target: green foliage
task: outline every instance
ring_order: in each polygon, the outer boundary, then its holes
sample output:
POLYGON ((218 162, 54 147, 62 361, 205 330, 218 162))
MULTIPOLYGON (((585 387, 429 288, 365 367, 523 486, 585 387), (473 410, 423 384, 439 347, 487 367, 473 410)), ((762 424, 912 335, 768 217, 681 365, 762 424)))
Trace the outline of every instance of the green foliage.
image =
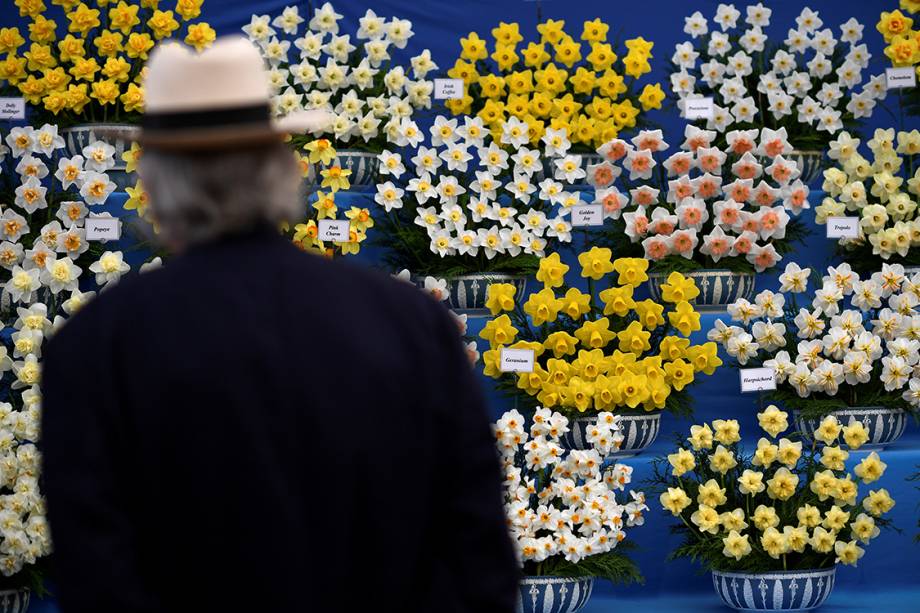
POLYGON ((615 585, 624 585, 634 583, 644 583, 644 579, 638 566, 629 558, 620 551, 636 548, 630 541, 624 541, 613 551, 584 558, 577 563, 568 562, 563 556, 555 556, 538 565, 533 563, 525 565, 525 573, 531 576, 555 576, 571 578, 588 577, 594 577, 606 579, 615 585))

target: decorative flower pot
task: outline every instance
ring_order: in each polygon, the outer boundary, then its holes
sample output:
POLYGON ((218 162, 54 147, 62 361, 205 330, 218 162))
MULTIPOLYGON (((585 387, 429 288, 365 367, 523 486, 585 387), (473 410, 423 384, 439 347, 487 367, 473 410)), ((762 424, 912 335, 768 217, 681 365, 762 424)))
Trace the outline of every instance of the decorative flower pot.
MULTIPOLYGON (((900 438, 906 427, 908 413, 902 409, 892 409, 884 407, 852 407, 845 409, 837 410, 832 413, 842 425, 847 425, 852 417, 862 423, 869 432, 869 439, 859 450, 883 449, 900 438)), ((797 428, 808 440, 814 440, 813 436, 815 431, 820 425, 821 419, 806 419, 801 416, 801 411, 793 411, 797 428)))
POLYGON ((828 569, 755 573, 725 572, 711 571, 714 589, 726 606, 741 611, 807 611, 819 608, 826 600, 834 587, 836 566, 828 569))
POLYGON ((822 177, 823 163, 823 152, 815 150, 795 150, 787 155, 782 156, 786 159, 795 161, 800 171, 800 180, 807 185, 811 185, 822 177))
MULTIPOLYGON (((635 456, 642 452, 656 440, 660 427, 660 411, 640 415, 622 415, 620 422, 624 439, 619 450, 614 451, 609 454, 608 459, 618 460, 635 456)), ((569 432, 562 436, 560 442, 563 448, 580 450, 594 448, 587 440, 587 429, 596 421, 596 417, 580 417, 569 421, 569 432)))
POLYGON ((594 578, 530 577, 526 577, 520 582, 517 609, 517 613, 574 613, 581 610, 589 600, 592 593, 594 582, 594 578))
POLYGON ((449 295, 448 303, 450 308, 459 314, 465 314, 471 317, 483 317, 491 315, 485 305, 487 296, 487 289, 490 284, 496 283, 511 283, 517 288, 516 297, 522 297, 526 291, 527 277, 497 273, 478 273, 447 278, 449 295))
MULTIPOLYGON (((336 157, 329 166, 338 166, 344 170, 351 170, 349 178, 351 188, 364 188, 374 186, 377 182, 379 167, 379 161, 377 154, 361 151, 342 149, 336 152, 336 157)), ((307 186, 314 188, 321 184, 321 176, 317 181, 317 166, 311 164, 306 179, 307 186)))
POLYGON ((133 173, 126 173, 126 163, 122 158, 123 154, 130 149, 131 145, 138 137, 140 130, 138 126, 127 124, 100 123, 80 125, 62 129, 60 132, 64 139, 68 156, 83 155, 83 149, 96 141, 102 141, 114 147, 114 167, 107 172, 109 179, 117 185, 116 191, 124 192, 126 187, 133 186, 136 180, 133 173))
POLYGON ((29 607, 31 593, 29 588, 19 588, 21 589, 7 590, 0 591, 0 613, 25 613, 29 607))
MULTIPOLYGON (((695 281, 701 293, 692 302, 699 311, 724 311, 728 305, 742 298, 750 300, 753 296, 755 288, 755 275, 751 273, 740 273, 722 269, 712 269, 694 271, 684 274, 695 281)), ((649 287, 652 298, 658 302, 662 302, 662 293, 661 286, 667 282, 668 273, 651 273, 649 277, 649 287)))

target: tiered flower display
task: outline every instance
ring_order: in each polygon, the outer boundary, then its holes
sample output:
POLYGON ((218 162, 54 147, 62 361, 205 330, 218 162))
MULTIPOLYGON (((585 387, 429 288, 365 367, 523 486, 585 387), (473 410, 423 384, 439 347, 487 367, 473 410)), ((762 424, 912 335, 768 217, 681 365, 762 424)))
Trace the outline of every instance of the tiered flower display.
POLYGON ((33 587, 39 588, 41 559, 52 551, 45 513, 45 503, 39 487, 40 472, 39 431, 41 407, 40 379, 43 342, 96 293, 80 291, 78 282, 92 276, 100 287, 116 282, 129 269, 120 252, 106 251, 87 242, 84 225, 91 208, 103 204, 114 187, 105 172, 114 164, 110 147, 102 143, 92 144, 82 156, 66 157, 60 152, 64 145, 56 126, 45 125, 38 129, 30 127, 14 128, 3 135, 6 145, 0 145, 0 189, 3 204, 0 208, 0 286, 2 290, 0 317, 0 380, 5 391, 0 400, 0 439, 5 440, 0 457, 0 512, 4 516, 0 531, 0 573, 23 585, 38 581, 33 587))
MULTIPOLYGON (((411 21, 397 18, 385 19, 369 9, 359 20, 359 27, 355 33, 344 33, 340 21, 344 17, 328 2, 317 8, 303 30, 300 26, 307 20, 299 14, 298 6, 290 6, 273 18, 268 15, 253 15, 250 23, 242 29, 260 48, 270 70, 271 85, 275 92, 274 111, 279 117, 304 109, 324 109, 335 114, 330 133, 312 135, 325 137, 337 148, 362 149, 376 153, 392 147, 405 120, 409 120, 417 110, 430 108, 434 82, 425 77, 437 67, 427 49, 412 58, 408 65, 399 64, 394 56, 407 45, 413 34, 411 21)), ((299 146, 311 140, 310 136, 294 137, 294 144, 299 146)))
POLYGON ((595 247, 579 256, 582 277, 590 280, 587 294, 567 284, 568 267, 556 253, 541 260, 537 277, 544 287, 526 299, 516 295, 513 285, 494 284, 489 287, 487 304, 494 315, 479 335, 490 344, 483 356, 486 376, 505 380, 509 389, 516 386, 530 406, 538 405, 574 416, 607 412, 647 412, 663 409, 686 414, 692 409, 688 390, 701 374, 711 375, 721 363, 715 342, 693 345, 687 337, 700 328, 700 316, 689 303, 699 292, 693 281, 676 272, 671 274, 663 288, 663 304, 634 298, 635 291, 648 280, 646 259, 623 258, 612 261, 610 249, 595 247), (500 357, 503 348, 533 350, 535 359, 533 371, 514 374, 501 372, 500 357), (595 294, 595 282, 607 279, 607 287, 595 294))
POLYGON ((853 17, 840 25, 837 36, 815 11, 805 6, 781 45, 769 40, 765 30, 770 24, 771 9, 760 3, 746 7, 744 16, 733 4, 719 4, 712 25, 698 10, 685 19, 684 31, 692 38, 676 46, 672 59, 671 94, 684 112, 688 98, 714 97, 713 117, 705 121, 707 128, 723 134, 731 130, 785 127, 796 150, 821 151, 837 132, 871 116, 878 101, 885 97, 887 85, 884 74, 864 78, 871 55, 862 40, 864 26, 853 17))
MULTIPOLYGON (((915 75, 920 76, 920 29, 913 26, 917 25, 915 16, 920 10, 920 3, 913 0, 901 0, 899 9, 881 12, 876 28, 883 38, 885 45, 884 53, 893 67, 899 68, 914 67, 915 75)), ((899 102, 903 104, 912 115, 920 114, 920 95, 915 87, 898 90, 899 102)))
MULTIPOLYGON (((670 554, 676 558, 685 557, 703 564, 708 570, 753 573, 790 570, 806 571, 831 568, 837 563, 855 566, 864 553, 864 549, 888 522, 883 516, 896 504, 884 487, 859 491, 881 479, 887 466, 874 451, 857 462, 839 443, 837 435, 827 437, 824 449, 805 444, 793 433, 782 436, 789 428, 789 415, 772 405, 757 415, 764 433, 753 452, 744 449, 740 442, 739 423, 733 419, 692 426, 689 436, 672 455, 657 460, 654 480, 658 486, 661 506, 681 521, 674 528, 684 536, 683 544, 670 554)), ((805 584, 800 576, 800 590, 805 584)))
POLYGON ((660 130, 643 131, 628 141, 613 139, 597 149, 605 161, 588 169, 588 181, 595 186, 595 202, 604 205, 605 216, 616 221, 604 228, 603 238, 617 253, 643 256, 652 261, 652 271, 689 270, 724 268, 739 272, 763 271, 773 268, 805 233, 804 225, 794 217, 809 206, 809 187, 799 180, 799 168, 787 156, 792 150, 785 129, 735 130, 726 133, 726 146, 716 147, 717 132, 688 125, 678 150, 667 157, 671 145, 665 141, 660 130))
POLYGON ((473 115, 482 119, 488 129, 500 134, 504 122, 512 117, 527 124, 530 145, 551 153, 551 148, 542 146, 541 140, 545 134, 564 134, 572 142, 572 152, 590 153, 599 145, 642 124, 641 112, 661 107, 664 94, 659 84, 647 84, 639 90, 641 78, 650 72, 653 43, 639 37, 625 41, 625 52, 608 41, 609 25, 599 19, 585 22, 578 40, 566 32, 564 20, 548 20, 536 26, 540 37, 519 48, 524 38, 517 23, 501 23, 493 29, 491 43, 473 32, 460 40, 461 54, 447 75, 465 81, 464 98, 448 101, 447 106, 456 115, 473 115))
POLYGON ((207 23, 194 21, 200 16, 203 0, 177 0, 174 9, 159 8, 157 1, 125 2, 93 1, 87 2, 54 0, 52 4, 61 5, 64 11, 56 13, 40 0, 15 0, 20 16, 29 20, 27 41, 16 27, 0 28, 0 53, 6 53, 6 59, 0 62, 0 83, 16 90, 35 108, 38 117, 52 120, 63 127, 84 123, 105 122, 136 123, 144 107, 143 66, 157 41, 168 39, 179 39, 201 51, 215 40, 216 32, 207 23))
POLYGON ((382 243, 390 250, 389 263, 396 269, 408 268, 417 273, 450 276, 470 272, 532 272, 551 241, 571 242, 571 229, 566 208, 581 201, 579 192, 565 190, 568 184, 586 175, 579 156, 567 154, 570 143, 563 133, 551 139, 560 156, 554 163, 553 176, 544 176, 543 157, 538 149, 529 147, 528 125, 514 116, 502 123, 501 132, 490 132, 480 117, 449 118, 437 116, 427 139, 415 123, 405 119, 396 144, 409 147, 400 153, 384 152, 379 156, 381 180, 374 199, 386 213, 380 219, 382 243))
POLYGON ((870 416, 848 425, 847 444, 864 443, 870 438, 878 445, 878 429, 889 425, 876 421, 875 414, 896 415, 901 425, 888 435, 901 436, 904 408, 915 412, 920 405, 920 379, 914 374, 920 359, 920 315, 915 308, 920 302, 920 275, 906 276, 902 266, 884 264, 881 271, 861 279, 848 264, 828 268, 820 288, 809 292, 809 271, 790 262, 780 278, 782 285, 780 294, 767 291, 759 293, 754 302, 740 300, 729 307, 730 317, 741 325, 727 325, 720 319, 708 334, 710 339, 719 342, 740 366, 771 368, 776 376, 777 390, 770 393, 770 398, 800 412, 804 418, 815 423, 834 415, 854 415, 848 409, 858 407, 877 407, 870 416))
POLYGON ((530 421, 514 410, 505 413, 495 425, 494 429, 504 471, 504 496, 509 528, 525 575, 529 577, 548 576, 577 578, 604 577, 616 583, 641 579, 638 569, 631 560, 617 550, 627 536, 626 528, 644 525, 646 507, 644 493, 625 489, 631 482, 632 468, 620 463, 605 468, 603 458, 609 453, 614 435, 619 429, 618 417, 608 413, 599 413, 595 426, 596 435, 590 449, 566 451, 559 445, 560 437, 568 431, 568 419, 560 413, 541 408, 530 421))
POLYGON ((825 179, 823 187, 828 196, 815 209, 817 223, 825 225, 830 217, 859 216, 859 238, 839 240, 840 250, 845 259, 860 270, 878 270, 883 262, 899 263, 911 266, 920 265, 920 220, 918 216, 918 199, 920 191, 920 134, 917 130, 895 133, 894 129, 877 129, 867 145, 871 153, 871 160, 861 154, 859 150, 861 140, 844 132, 830 144, 829 155, 838 165, 823 172, 825 179))

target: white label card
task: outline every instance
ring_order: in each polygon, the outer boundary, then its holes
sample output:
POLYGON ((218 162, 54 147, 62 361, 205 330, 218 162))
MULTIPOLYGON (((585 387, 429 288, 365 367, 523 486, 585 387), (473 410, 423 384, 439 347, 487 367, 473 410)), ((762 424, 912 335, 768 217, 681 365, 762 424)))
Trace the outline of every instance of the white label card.
POLYGON ((86 239, 90 241, 101 241, 118 240, 121 236, 121 224, 119 218, 109 217, 90 217, 85 218, 86 239))
POLYGON ((601 226, 604 224, 603 212, 603 205, 599 204, 585 204, 571 207, 571 226, 576 227, 601 226))
POLYGON ((775 372, 770 368, 750 368, 739 370, 740 378, 741 392, 755 392, 776 389, 776 383, 775 372))
POLYGON ((0 97, 0 120, 10 120, 25 119, 25 102, 24 98, 18 97, 0 97))
POLYGON ((913 65, 908 67, 886 68, 886 74, 887 88, 891 89, 912 88, 916 86, 916 74, 913 65))
POLYGON ((350 221, 346 220, 335 220, 323 219, 318 222, 318 239, 322 241, 341 242, 350 242, 350 221))
POLYGON ((500 362, 499 364, 501 372, 523 372, 528 373, 533 372, 535 360, 534 350, 502 348, 500 352, 500 362))
POLYGON ((464 95, 464 83, 462 79, 452 79, 436 78, 434 81, 434 98, 437 100, 462 99, 464 95))
POLYGON ((687 120, 706 119, 711 119, 714 114, 714 100, 711 96, 706 98, 690 99, 685 100, 685 116, 687 120))
POLYGON ((826 225, 827 238, 831 239, 850 238, 859 238, 859 224, 860 218, 853 216, 847 216, 845 217, 828 217, 826 225))

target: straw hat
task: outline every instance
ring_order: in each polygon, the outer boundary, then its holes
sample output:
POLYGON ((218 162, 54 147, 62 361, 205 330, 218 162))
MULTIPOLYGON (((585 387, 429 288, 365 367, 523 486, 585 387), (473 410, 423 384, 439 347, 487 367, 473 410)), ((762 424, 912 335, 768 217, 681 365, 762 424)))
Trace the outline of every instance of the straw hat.
POLYGON ((158 46, 151 55, 144 84, 146 93, 146 109, 141 121, 140 143, 143 147, 176 150, 213 150, 279 141, 287 134, 300 134, 323 131, 333 120, 329 112, 316 110, 296 112, 277 120, 271 119, 270 108, 271 92, 267 72, 258 49, 249 41, 239 36, 219 38, 212 47, 200 54, 178 43, 168 43, 158 46))

